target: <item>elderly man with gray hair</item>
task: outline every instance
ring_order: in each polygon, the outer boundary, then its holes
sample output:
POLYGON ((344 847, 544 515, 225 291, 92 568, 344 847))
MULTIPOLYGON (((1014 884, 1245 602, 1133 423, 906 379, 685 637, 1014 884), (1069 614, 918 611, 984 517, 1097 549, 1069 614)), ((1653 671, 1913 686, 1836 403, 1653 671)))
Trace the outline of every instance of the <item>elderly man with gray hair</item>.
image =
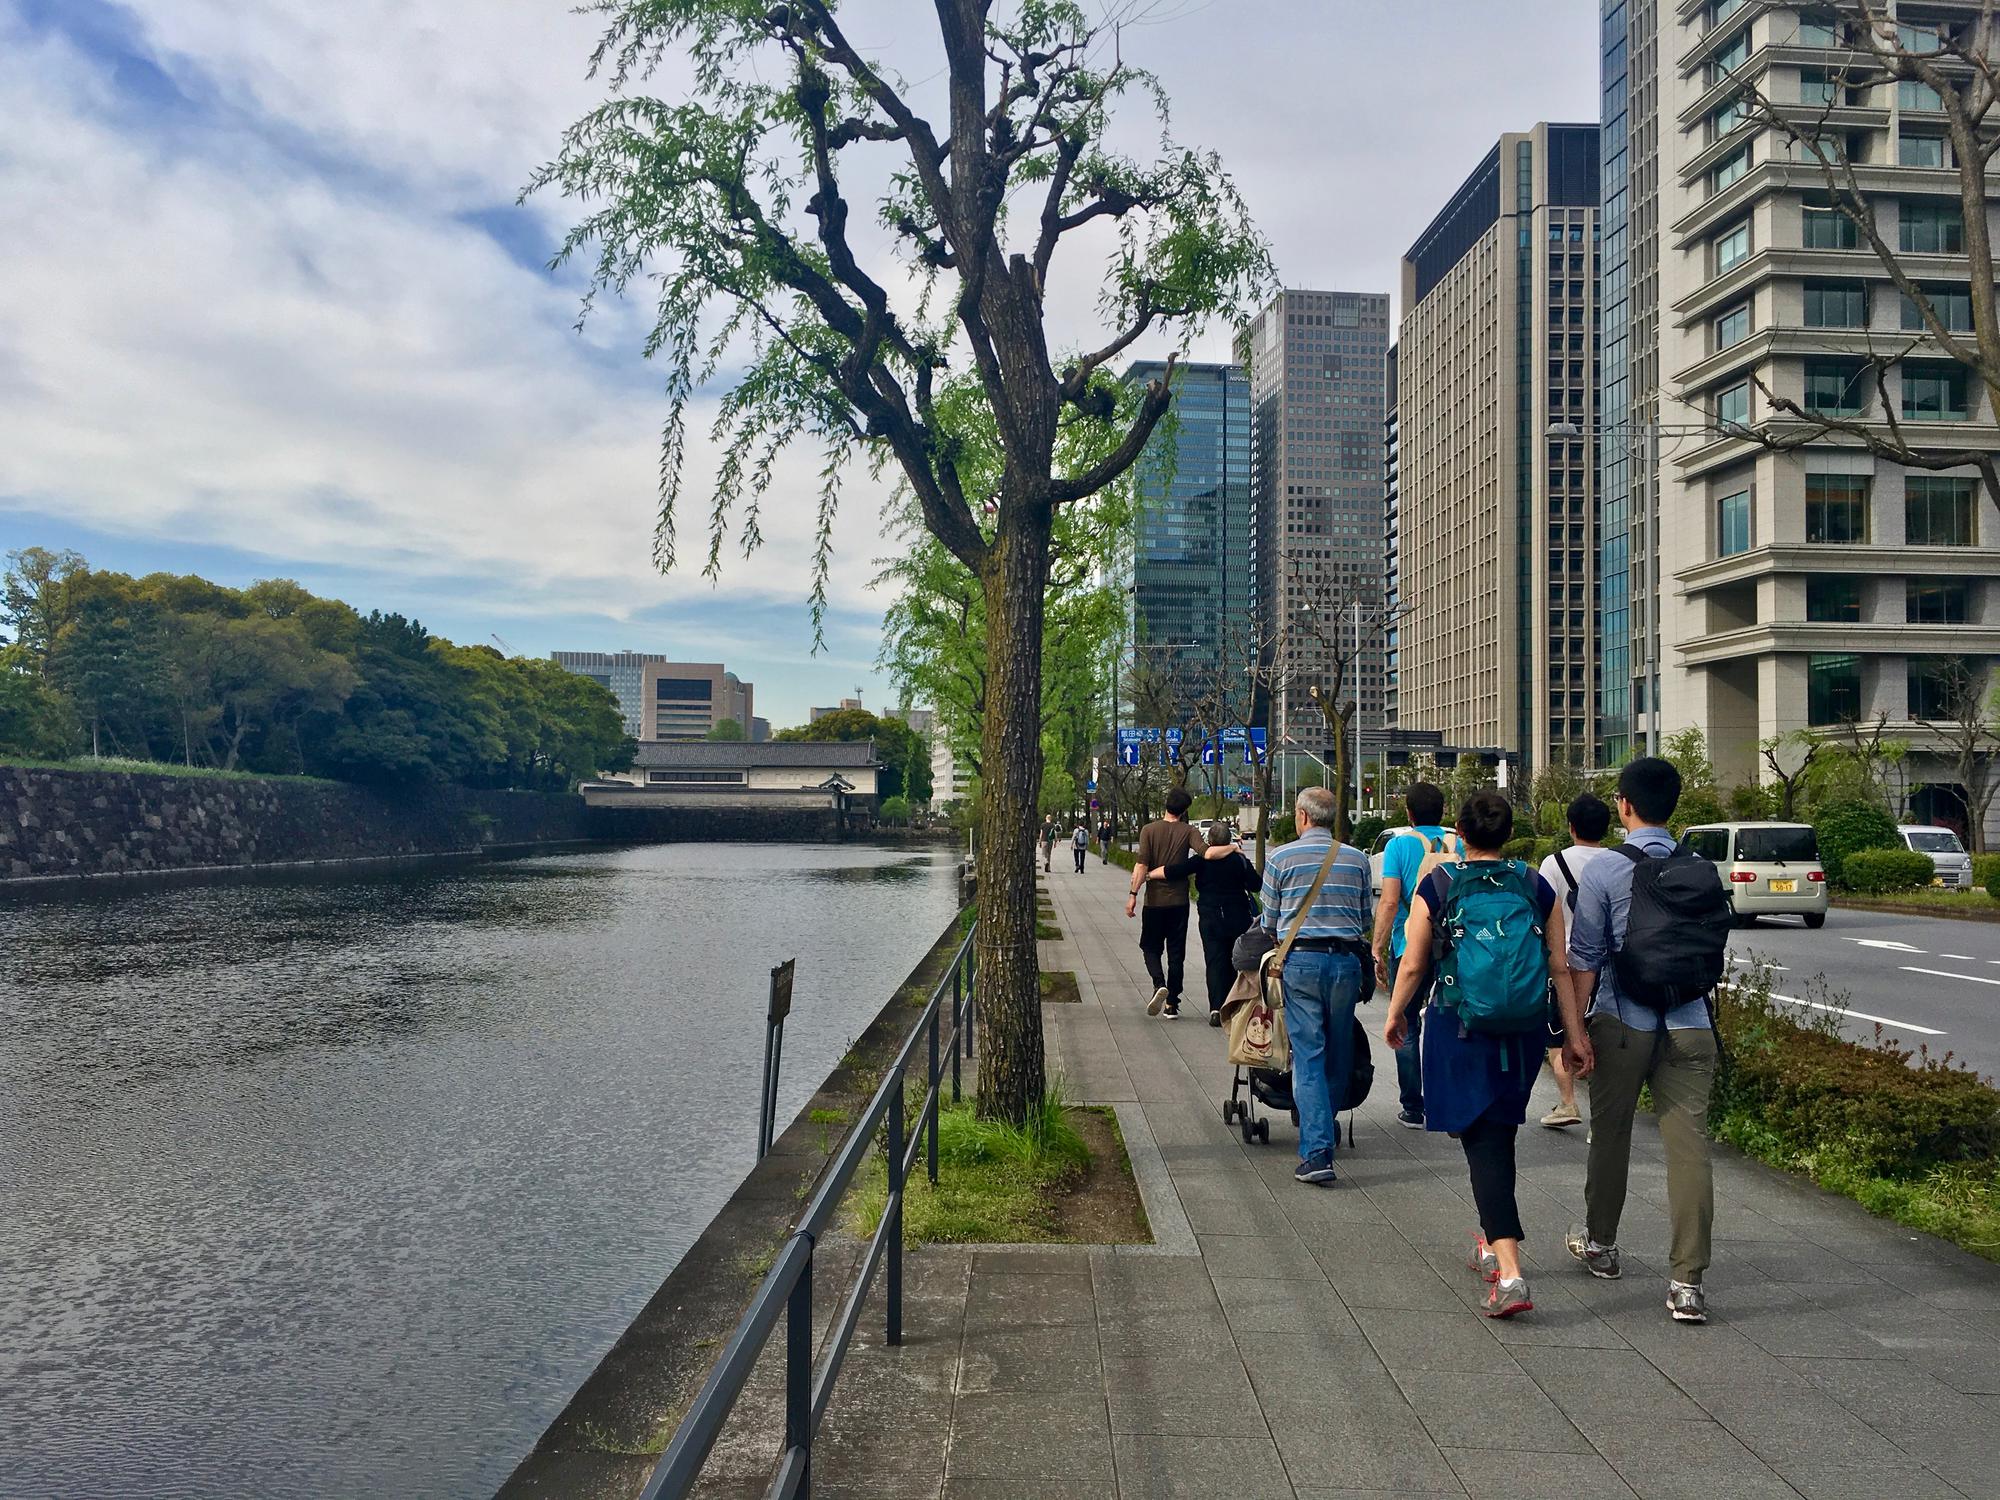
POLYGON ((1362 852, 1335 839, 1336 800, 1325 788, 1302 788, 1294 806, 1299 838, 1269 853, 1262 884, 1263 924, 1280 942, 1304 913, 1284 966, 1285 1018, 1292 1048, 1294 1097, 1301 1120, 1297 1182, 1329 1186, 1335 1181, 1336 1115, 1343 1102, 1352 1065, 1354 1010, 1360 995, 1363 959, 1368 952, 1370 866, 1362 852))

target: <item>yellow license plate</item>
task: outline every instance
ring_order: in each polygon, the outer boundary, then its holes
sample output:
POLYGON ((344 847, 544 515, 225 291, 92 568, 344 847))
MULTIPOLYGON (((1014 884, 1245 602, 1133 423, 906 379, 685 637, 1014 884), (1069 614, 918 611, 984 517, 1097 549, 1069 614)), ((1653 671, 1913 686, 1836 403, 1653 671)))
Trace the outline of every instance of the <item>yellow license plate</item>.
POLYGON ((1773 893, 1782 894, 1791 894, 1797 891, 1797 881, 1793 879, 1782 880, 1774 879, 1769 882, 1769 888, 1773 893))
POLYGON ((1939 875, 1934 877, 1930 884, 1934 887, 1941 887, 1945 886, 1947 882, 1943 876, 1939 875))

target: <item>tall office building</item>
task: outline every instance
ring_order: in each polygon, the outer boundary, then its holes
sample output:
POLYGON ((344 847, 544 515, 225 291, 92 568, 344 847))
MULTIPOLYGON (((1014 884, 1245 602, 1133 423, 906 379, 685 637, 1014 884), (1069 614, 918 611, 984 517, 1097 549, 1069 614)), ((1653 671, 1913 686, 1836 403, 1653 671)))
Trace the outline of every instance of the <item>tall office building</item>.
POLYGON ((1398 720, 1400 727, 1442 732, 1450 742, 1501 746, 1532 770, 1561 759, 1585 765, 1595 760, 1595 483, 1590 434, 1597 420, 1596 301, 1598 126, 1539 124, 1529 131, 1504 134, 1404 257, 1397 367, 1399 569, 1398 720))
POLYGON ((1239 355, 1250 371, 1257 611, 1275 647, 1276 669, 1269 720, 1281 743, 1287 735, 1322 757, 1329 754, 1322 717, 1309 688, 1330 682, 1328 638, 1340 630, 1345 654, 1352 634, 1351 606, 1361 604, 1362 652, 1351 683, 1363 732, 1381 728, 1387 667, 1382 646, 1384 531, 1382 444, 1387 405, 1385 378, 1389 333, 1389 298, 1384 294, 1300 290, 1282 292, 1252 323, 1239 342, 1239 355), (1345 605, 1338 623, 1317 618, 1318 606, 1333 600, 1345 605))
POLYGON ((1400 441, 1397 387, 1398 349, 1392 343, 1386 359, 1386 393, 1388 406, 1384 434, 1384 490, 1385 608, 1389 622, 1385 632, 1383 722, 1389 730, 1398 725, 1398 685, 1400 570, 1400 441))
MULTIPOLYGON (((1758 742, 1791 730, 1887 720, 1887 738, 1903 745, 1911 817, 1953 817, 1960 788, 1928 722, 1943 718, 1943 687, 1954 658, 1986 668, 2000 651, 2000 515, 1973 468, 1913 471, 1772 409, 1764 390, 1811 411, 1888 434, 1890 417, 1916 449, 2000 451, 2000 425, 1982 387, 1940 351, 1854 224, 1830 203, 1819 167, 1740 101, 1748 80, 1851 163, 1878 232, 1949 323, 1970 325, 1959 183, 1939 99, 1920 83, 1868 80, 1856 47, 1854 6, 1605 4, 1605 120, 1619 104, 1631 158, 1624 219, 1657 235, 1659 275, 1648 289, 1634 273, 1622 367, 1630 421, 1662 412, 1664 436, 1627 445, 1629 467, 1658 469, 1662 543, 1655 566, 1635 546, 1629 566, 1636 693, 1648 653, 1658 660, 1658 699, 1633 700, 1641 729, 1656 704, 1661 732, 1700 725, 1725 782, 1759 775, 1758 742), (1656 595, 1662 635, 1649 653, 1640 605, 1656 595), (1812 440, 1779 453, 1754 440, 1755 431, 1812 440), (1635 331, 1657 319, 1657 356, 1635 331), (1889 361, 1880 393, 1866 358, 1889 361)), ((1895 12, 1910 47, 1975 17, 1971 4, 1906 1, 1895 12)), ((1636 239, 1625 250, 1635 274, 1646 260, 1636 239)), ((1607 483, 1618 449, 1606 436, 1607 483)))
POLYGON ((628 651, 614 653, 555 651, 550 658, 565 669, 597 680, 617 697, 627 733, 642 742, 701 739, 725 720, 734 720, 749 736, 754 722, 754 688, 719 664, 678 662, 664 656, 628 651))
MULTIPOLYGON (((1150 664, 1166 669, 1184 706, 1212 694, 1220 672, 1242 668, 1254 639, 1254 559, 1251 490, 1249 380, 1239 365, 1196 363, 1175 366, 1174 405, 1135 469, 1140 505, 1133 560, 1134 639, 1150 664)), ((1137 361, 1122 376, 1127 385, 1142 387, 1166 373, 1163 361, 1137 361)))

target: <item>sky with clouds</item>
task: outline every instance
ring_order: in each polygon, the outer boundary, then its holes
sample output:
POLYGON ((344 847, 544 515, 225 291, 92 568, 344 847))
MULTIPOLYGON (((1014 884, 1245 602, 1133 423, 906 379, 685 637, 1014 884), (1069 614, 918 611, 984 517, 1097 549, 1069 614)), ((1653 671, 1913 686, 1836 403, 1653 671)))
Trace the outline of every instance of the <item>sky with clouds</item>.
MULTIPOLYGON (((730 554, 719 581, 650 567, 662 377, 638 353, 649 309, 608 304, 578 333, 578 278, 545 269, 570 212, 558 199, 514 200, 568 123, 603 95, 585 72, 598 23, 552 0, 0 0, 0 499, 0 548, 73 546, 100 567, 197 572, 233 585, 283 575, 366 608, 397 609, 464 643, 496 638, 519 653, 630 647, 725 663, 758 686, 760 711, 781 725, 860 685, 873 706, 891 699, 873 666, 884 599, 868 587, 882 550, 877 491, 857 476, 842 505, 824 648, 815 656, 807 608, 815 455, 794 454, 764 515, 765 547, 748 559, 730 554)), ((1178 138, 1222 151, 1291 285, 1395 292, 1398 257, 1503 129, 1596 117, 1596 0, 1161 0, 1118 43, 1167 85, 1178 138)), ((847 0, 851 34, 919 86, 936 73, 922 0, 847 0)), ((1050 298, 1062 343, 1089 336, 1089 265, 1050 298)), ((691 456, 694 497, 715 454, 699 441, 691 456)), ((1220 332, 1197 355, 1226 353, 1220 332)))

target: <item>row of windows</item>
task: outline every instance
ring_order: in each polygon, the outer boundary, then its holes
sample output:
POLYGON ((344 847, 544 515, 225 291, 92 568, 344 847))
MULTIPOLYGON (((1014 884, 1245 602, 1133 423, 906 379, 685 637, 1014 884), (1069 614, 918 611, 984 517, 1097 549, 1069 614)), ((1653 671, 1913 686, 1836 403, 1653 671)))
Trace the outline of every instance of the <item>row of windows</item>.
MULTIPOLYGON (((1899 204, 1897 238, 1900 251, 1913 254, 1959 254, 1964 250, 1964 224, 1962 206, 1949 201, 1904 199, 1899 204)), ((1855 250, 1860 244, 1860 228, 1844 211, 1822 200, 1807 200, 1801 208, 1801 248, 1822 250, 1855 250)), ((1750 223, 1746 220, 1732 225, 1710 239, 1712 273, 1719 276, 1747 259, 1753 250, 1750 223)))
MULTIPOLYGON (((1815 654, 1808 657, 1807 714, 1809 725, 1822 726, 1860 720, 1863 713, 1863 683, 1862 658, 1849 654, 1815 654)), ((1910 657, 1906 665, 1906 714, 1913 719, 1944 719, 1952 716, 1969 664, 1954 657, 1910 657)), ((1975 676, 1983 676, 1984 664, 1971 664, 1975 676)))
MULTIPOLYGON (((1972 478, 1911 474, 1905 477, 1905 545, 1957 547, 1977 546, 1976 486, 1972 478)), ((1866 544, 1870 538, 1870 482, 1865 475, 1806 475, 1806 542, 1834 544, 1866 544)), ((1717 555, 1728 556, 1747 551, 1753 545, 1752 492, 1748 488, 1721 497, 1717 503, 1717 555)))
MULTIPOLYGON (((1955 364, 1906 360, 1897 367, 1900 387, 1900 417, 1910 421, 1966 421, 1971 417, 1972 388, 1966 368, 1955 364)), ((1802 406, 1808 411, 1822 417, 1851 418, 1863 416, 1869 409, 1876 375, 1866 362, 1844 359, 1823 359, 1804 362, 1802 406)), ((1751 383, 1744 379, 1718 391, 1714 399, 1715 424, 1724 431, 1746 427, 1751 419, 1750 405, 1751 383)))
MULTIPOLYGON (((1910 579, 1905 584, 1905 624, 1947 625, 1968 623, 1971 611, 1972 583, 1964 579, 1910 579)), ((1858 623, 1862 620, 1862 579, 1846 575, 1814 575, 1807 578, 1806 599, 1806 619, 1811 622, 1858 623)))

